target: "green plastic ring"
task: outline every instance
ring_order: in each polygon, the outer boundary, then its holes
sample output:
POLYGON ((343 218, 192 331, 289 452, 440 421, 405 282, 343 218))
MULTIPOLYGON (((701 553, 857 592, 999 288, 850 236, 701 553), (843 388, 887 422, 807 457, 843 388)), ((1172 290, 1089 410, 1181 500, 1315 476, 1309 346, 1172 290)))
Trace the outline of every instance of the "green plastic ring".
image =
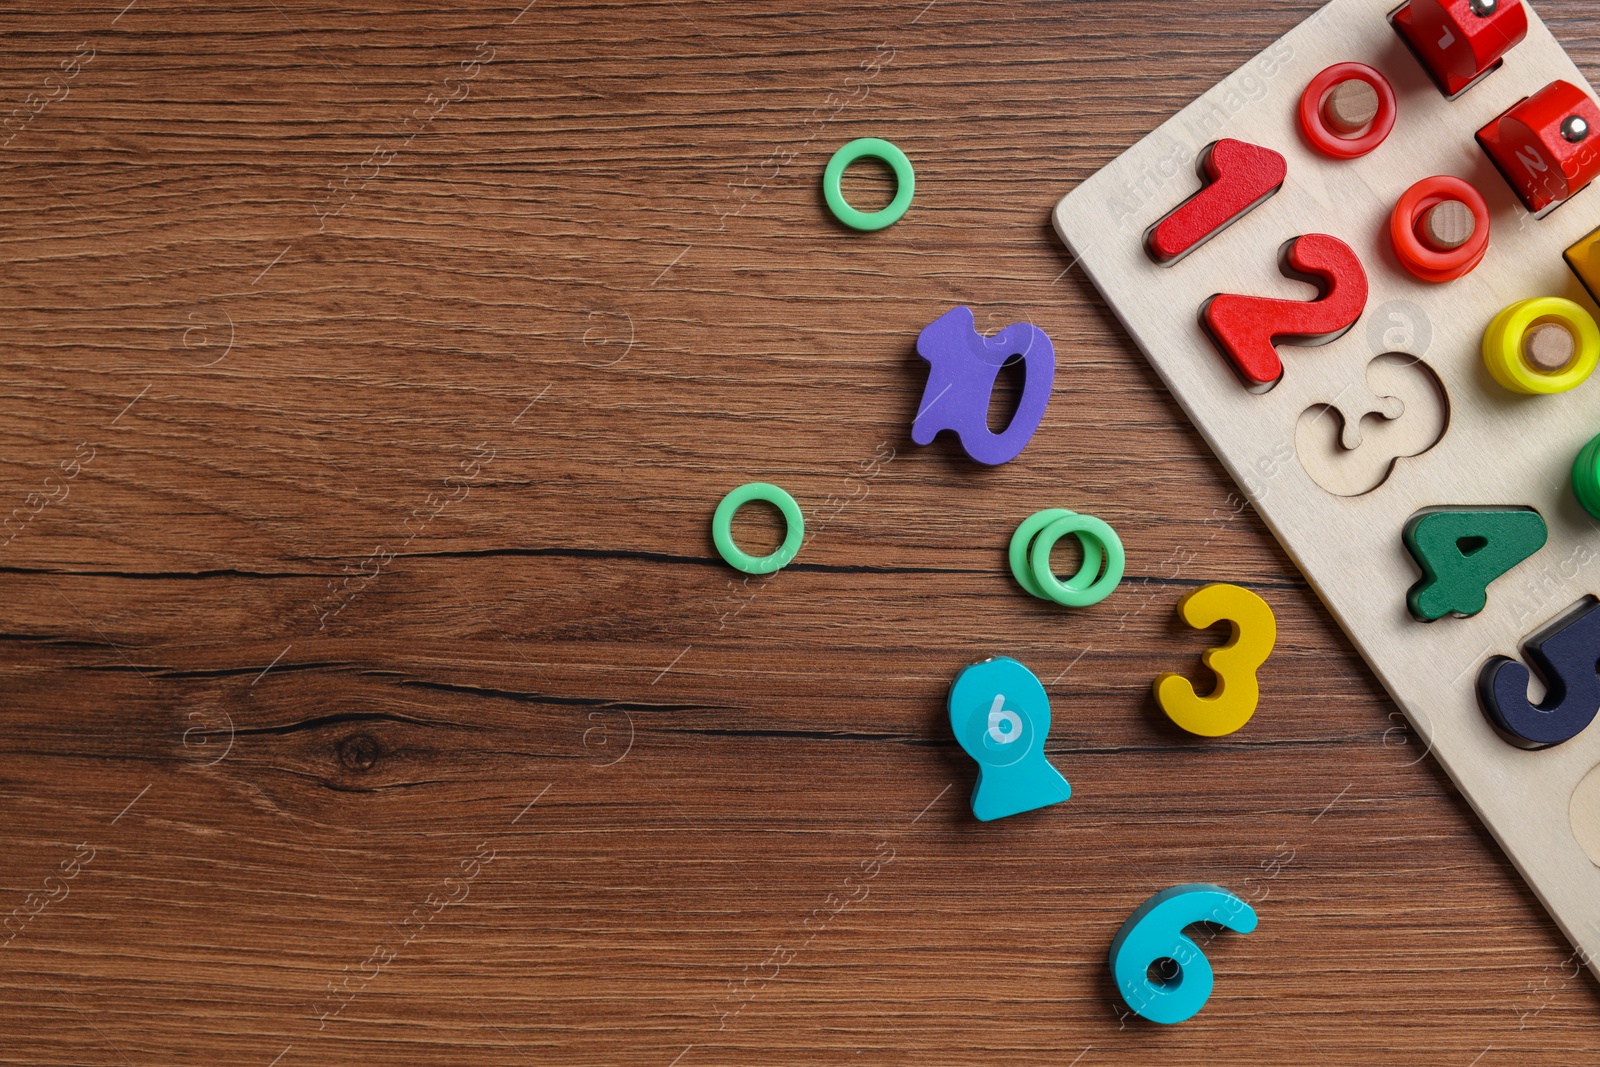
POLYGON ((1102 601, 1113 592, 1123 577, 1125 565, 1125 552, 1119 537, 1111 527, 1102 520, 1089 515, 1071 514, 1055 520, 1045 527, 1034 540, 1030 553, 1033 574, 1050 599, 1069 607, 1086 607, 1102 601), (1056 542, 1069 533, 1077 535, 1087 547, 1090 538, 1099 542, 1106 554, 1106 571, 1087 586, 1061 582, 1050 569, 1050 554, 1056 542))
POLYGON ((859 138, 840 147, 829 160, 823 178, 824 195, 829 208, 839 221, 857 230, 872 231, 888 227, 901 219, 912 203, 915 184, 913 167, 904 152, 890 142, 876 138, 859 138), (889 205, 875 213, 864 213, 847 204, 841 190, 841 180, 844 172, 850 164, 864 157, 876 158, 888 164, 895 174, 897 185, 896 194, 889 205))
MULTIPOLYGON (((1042 510, 1031 515, 1021 523, 1013 535, 1008 550, 1008 559, 1013 576, 1026 592, 1040 599, 1052 599, 1032 573, 1029 554, 1033 541, 1042 529, 1058 519, 1075 514, 1067 509, 1054 508, 1042 510)), ((1077 574, 1065 584, 1086 589, 1099 572, 1103 555, 1099 541, 1092 537, 1079 537, 1083 552, 1083 562, 1077 574)))
POLYGON ((1585 511, 1600 520, 1600 435, 1589 441, 1577 455, 1572 469, 1571 478, 1575 496, 1585 511))
POLYGON ((712 537, 718 552, 729 565, 746 574, 772 574, 792 561, 801 546, 804 535, 804 521, 802 513, 795 500, 787 491, 773 484, 756 482, 743 485, 727 493, 718 504, 712 520, 712 537), (732 539, 731 522, 736 510, 755 499, 776 505, 784 517, 786 529, 784 540, 778 549, 764 557, 753 557, 739 549, 732 539))

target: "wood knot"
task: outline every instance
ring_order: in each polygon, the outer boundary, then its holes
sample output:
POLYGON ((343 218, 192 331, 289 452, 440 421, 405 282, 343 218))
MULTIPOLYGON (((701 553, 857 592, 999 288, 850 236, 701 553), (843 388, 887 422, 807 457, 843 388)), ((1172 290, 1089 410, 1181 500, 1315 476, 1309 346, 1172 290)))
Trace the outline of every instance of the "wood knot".
POLYGON ((380 747, 376 739, 368 733, 358 733, 346 737, 338 743, 337 752, 340 763, 348 770, 359 772, 369 771, 377 761, 381 753, 380 747))

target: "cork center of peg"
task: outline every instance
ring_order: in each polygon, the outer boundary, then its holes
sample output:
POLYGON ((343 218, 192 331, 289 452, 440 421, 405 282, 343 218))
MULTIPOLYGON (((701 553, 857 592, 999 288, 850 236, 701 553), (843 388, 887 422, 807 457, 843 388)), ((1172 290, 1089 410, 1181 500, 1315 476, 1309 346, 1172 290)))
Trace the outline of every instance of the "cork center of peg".
POLYGON ((1445 200, 1425 212, 1418 225, 1418 235, 1427 245, 1440 252, 1452 251, 1460 247, 1473 237, 1476 229, 1476 220, 1470 207, 1458 200, 1445 200))
POLYGON ((1379 110, 1379 99, 1377 91, 1365 81, 1352 78, 1338 83, 1329 93, 1323 103, 1323 118, 1330 129, 1341 136, 1357 135, 1371 125, 1379 110))
POLYGON ((1556 373, 1568 365, 1576 353, 1576 340, 1564 325, 1553 322, 1545 322, 1536 325, 1525 334, 1522 347, 1524 359, 1531 368, 1542 373, 1556 373))

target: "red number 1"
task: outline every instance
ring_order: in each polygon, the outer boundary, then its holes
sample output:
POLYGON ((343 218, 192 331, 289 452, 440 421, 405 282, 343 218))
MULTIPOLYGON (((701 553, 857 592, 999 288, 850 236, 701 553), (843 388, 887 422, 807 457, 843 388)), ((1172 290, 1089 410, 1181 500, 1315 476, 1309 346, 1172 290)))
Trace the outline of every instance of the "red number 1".
POLYGON ((1146 246, 1152 259, 1169 267, 1277 192, 1284 182, 1287 171, 1286 159, 1276 151, 1233 139, 1222 139, 1209 146, 1201 156, 1201 175, 1206 182, 1202 189, 1157 222, 1147 233, 1146 246))

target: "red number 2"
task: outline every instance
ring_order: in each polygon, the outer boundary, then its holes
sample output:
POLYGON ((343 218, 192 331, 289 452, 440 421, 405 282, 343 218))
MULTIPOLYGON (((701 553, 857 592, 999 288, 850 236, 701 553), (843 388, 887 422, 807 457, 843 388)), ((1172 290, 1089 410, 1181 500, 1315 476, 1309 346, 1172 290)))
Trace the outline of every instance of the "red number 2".
POLYGON ((1282 269, 1286 276, 1321 285, 1323 292, 1318 300, 1304 301, 1235 295, 1215 295, 1202 306, 1201 321, 1218 347, 1253 391, 1264 391, 1279 380, 1284 370, 1275 345, 1280 342, 1309 347, 1330 344, 1356 323, 1364 310, 1368 294, 1367 276, 1355 252, 1345 242, 1323 233, 1299 236, 1288 243, 1282 269))

